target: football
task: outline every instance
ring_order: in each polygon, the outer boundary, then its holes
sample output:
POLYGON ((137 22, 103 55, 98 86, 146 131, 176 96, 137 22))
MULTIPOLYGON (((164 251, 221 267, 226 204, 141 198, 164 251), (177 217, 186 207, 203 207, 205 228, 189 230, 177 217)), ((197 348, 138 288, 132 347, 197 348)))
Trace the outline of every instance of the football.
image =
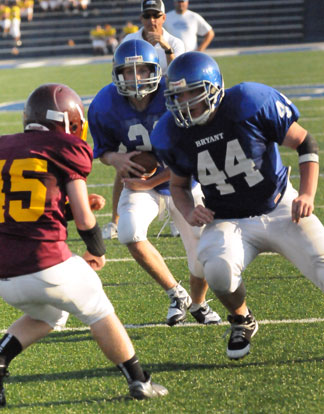
MULTIPOLYGON (((158 164, 157 158, 155 156, 152 152, 144 151, 139 154, 135 155, 131 158, 132 161, 140 165, 145 168, 145 171, 141 177, 146 179, 152 176, 155 172, 157 168, 158 164)), ((130 173, 130 176, 135 178, 137 177, 130 173)))

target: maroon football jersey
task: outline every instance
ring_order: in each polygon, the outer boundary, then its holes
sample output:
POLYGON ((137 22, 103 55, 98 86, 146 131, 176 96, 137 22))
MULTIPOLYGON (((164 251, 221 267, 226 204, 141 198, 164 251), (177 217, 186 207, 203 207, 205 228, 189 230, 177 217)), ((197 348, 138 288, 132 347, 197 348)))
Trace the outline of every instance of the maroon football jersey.
POLYGON ((0 137, 0 278, 4 278, 39 271, 64 261, 70 257, 71 253, 66 243, 67 235, 67 223, 64 215, 65 203, 67 198, 66 185, 70 180, 81 179, 85 180, 91 170, 92 160, 92 150, 88 144, 80 139, 71 135, 49 131, 30 131, 28 132, 0 137))

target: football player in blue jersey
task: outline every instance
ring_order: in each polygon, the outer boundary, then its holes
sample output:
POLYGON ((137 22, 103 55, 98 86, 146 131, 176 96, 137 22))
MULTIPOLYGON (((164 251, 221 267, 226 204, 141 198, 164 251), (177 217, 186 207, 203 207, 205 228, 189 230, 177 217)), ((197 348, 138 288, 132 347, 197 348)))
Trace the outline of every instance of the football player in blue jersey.
MULTIPOLYGON (((99 157, 104 164, 114 166, 118 174, 124 178, 124 185, 118 205, 118 237, 120 242, 126 245, 134 258, 168 294, 171 302, 167 317, 167 323, 171 326, 185 319, 188 307, 198 322, 206 324, 221 322, 219 315, 211 309, 204 299, 208 286, 203 276, 202 267, 197 260, 196 249, 200 234, 200 228, 191 226, 187 223, 172 202, 169 190, 169 169, 159 166, 155 174, 150 179, 142 180, 143 168, 131 158, 142 151, 152 151, 150 134, 158 120, 166 110, 164 97, 165 81, 161 76, 161 69, 155 48, 145 40, 135 39, 123 43, 115 50, 112 76, 114 81, 100 90, 90 105, 88 113, 89 124, 94 143, 94 157, 99 157), (165 205, 179 230, 187 255, 190 272, 191 298, 187 292, 175 279, 160 254, 147 238, 148 227, 165 205), (117 152, 121 143, 127 148, 125 153, 117 152), (126 178, 133 174, 138 178, 126 178)), ((199 184, 193 187, 193 195, 198 204, 202 195, 199 184)))
MULTIPOLYGON (((126 35, 122 42, 136 39, 145 40, 152 44, 156 50, 163 75, 165 75, 169 63, 177 56, 185 52, 185 46, 182 40, 168 33, 163 27, 166 17, 165 10, 165 6, 162 0, 141 0, 141 12, 140 19, 143 26, 138 30, 126 35)), ((118 237, 117 230, 117 225, 119 217, 117 212, 117 208, 120 195, 123 186, 120 175, 116 174, 113 188, 112 209, 112 218, 110 222, 103 226, 102 231, 104 239, 112 239, 118 237)), ((171 233, 173 237, 179 236, 179 232, 172 220, 169 223, 171 233)), ((121 146, 121 151, 124 149, 121 146)))
POLYGON ((245 82, 225 90, 221 73, 217 64, 212 58, 202 52, 188 52, 174 59, 168 70, 168 87, 165 93, 168 111, 162 117, 152 132, 151 141, 158 154, 171 169, 170 189, 175 204, 189 224, 196 226, 206 225, 198 244, 198 258, 203 265, 205 276, 209 286, 229 312, 228 319, 231 325, 231 334, 226 352, 230 359, 240 359, 249 353, 251 339, 258 329, 257 321, 246 304, 246 293, 241 273, 259 253, 267 251, 277 252, 289 260, 318 287, 324 290, 324 228, 313 212, 319 171, 317 143, 310 133, 297 123, 299 112, 293 103, 277 90, 262 84, 245 82), (279 144, 297 151, 299 155, 300 185, 298 193, 289 182, 289 168, 283 166, 278 149, 279 144), (204 203, 195 205, 190 192, 191 175, 200 182, 204 195, 204 203))

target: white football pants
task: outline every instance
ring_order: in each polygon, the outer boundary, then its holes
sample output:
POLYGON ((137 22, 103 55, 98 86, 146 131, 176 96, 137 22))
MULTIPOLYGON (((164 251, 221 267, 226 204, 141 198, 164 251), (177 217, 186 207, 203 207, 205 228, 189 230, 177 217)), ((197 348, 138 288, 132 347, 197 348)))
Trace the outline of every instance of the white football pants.
MULTIPOLYGON (((148 228, 152 221, 166 208, 168 209, 171 217, 179 231, 186 253, 190 273, 197 277, 204 278, 203 271, 201 263, 197 259, 197 245, 202 231, 202 227, 196 227, 190 226, 179 211, 175 206, 171 197, 166 195, 161 195, 154 190, 142 191, 135 191, 124 188, 121 194, 118 206, 119 221, 118 222, 118 238, 121 243, 126 244, 147 240, 147 234, 148 228)), ((192 191, 193 196, 196 204, 202 204, 202 199, 203 195, 199 184, 197 184, 192 191)))
POLYGON ((324 227, 315 214, 302 219, 297 223, 292 222, 291 215, 292 201, 299 195, 289 182, 284 196, 275 210, 268 214, 242 219, 217 219, 205 227, 198 246, 198 257, 204 268, 205 277, 211 289, 217 294, 222 295, 234 292, 240 286, 242 279, 241 274, 253 259, 261 252, 275 252, 281 254, 297 267, 300 271, 304 275, 324 292, 324 227))
POLYGON ((103 290, 101 281, 96 272, 80 257, 75 255, 61 263, 44 270, 38 272, 5 279, 0 279, 0 296, 9 304, 16 308, 21 310, 32 318, 43 321, 47 323, 54 328, 59 329, 64 326, 70 313, 74 315, 84 323, 89 326, 106 316, 114 312, 114 308, 103 290))

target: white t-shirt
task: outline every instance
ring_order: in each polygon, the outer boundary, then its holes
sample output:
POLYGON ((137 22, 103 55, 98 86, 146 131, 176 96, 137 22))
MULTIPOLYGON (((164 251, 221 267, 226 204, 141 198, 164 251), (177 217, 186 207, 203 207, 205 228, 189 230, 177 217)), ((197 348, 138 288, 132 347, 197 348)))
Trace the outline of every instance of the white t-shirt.
POLYGON ((205 36, 212 28, 211 26, 202 16, 195 12, 188 10, 183 14, 178 14, 174 9, 166 14, 166 19, 164 23, 164 26, 170 33, 178 38, 182 39, 185 45, 186 51, 190 51, 197 50, 198 45, 197 36, 205 36))
MULTIPOLYGON (((176 57, 185 52, 185 46, 183 41, 169 33, 163 28, 163 37, 173 50, 176 57)), ((162 70, 163 75, 165 75, 167 70, 168 65, 164 49, 163 49, 158 42, 154 47, 156 48, 158 54, 159 60, 162 70)), ((133 39, 138 39, 145 40, 142 35, 143 31, 143 27, 136 32, 128 34, 123 38, 122 42, 133 39)))

